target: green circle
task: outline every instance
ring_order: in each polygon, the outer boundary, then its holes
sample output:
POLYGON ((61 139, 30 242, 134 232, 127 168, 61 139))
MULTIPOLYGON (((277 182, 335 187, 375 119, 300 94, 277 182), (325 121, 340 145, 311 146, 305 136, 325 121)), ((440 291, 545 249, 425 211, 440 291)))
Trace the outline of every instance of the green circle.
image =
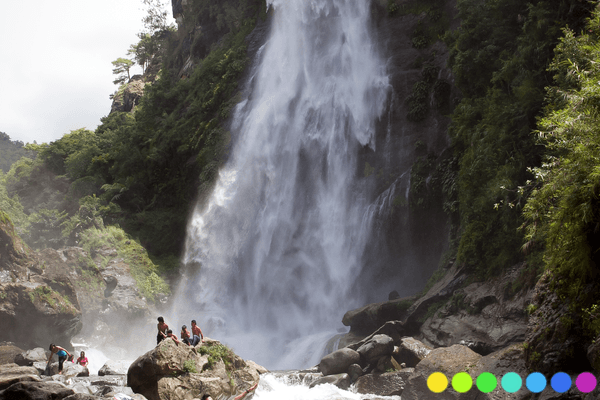
POLYGON ((497 379, 492 373, 488 372, 484 372, 478 376, 476 380, 476 385, 479 390, 484 393, 489 393, 493 391, 497 386, 497 379))
POLYGON ((473 384, 472 378, 467 372, 461 372, 454 375, 452 379, 452 386, 456 392, 463 393, 468 392, 471 388, 473 384))

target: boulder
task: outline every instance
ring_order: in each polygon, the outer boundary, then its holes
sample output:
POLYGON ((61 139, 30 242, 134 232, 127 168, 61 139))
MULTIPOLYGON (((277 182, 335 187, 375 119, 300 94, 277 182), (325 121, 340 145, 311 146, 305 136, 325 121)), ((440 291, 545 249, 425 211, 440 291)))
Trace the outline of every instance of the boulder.
POLYGON ((23 352, 15 356, 14 362, 19 365, 26 366, 33 366, 35 362, 47 362, 49 354, 49 350, 48 352, 40 347, 38 347, 33 349, 23 352))
MULTIPOLYGON (((454 345, 450 347, 438 348, 433 350, 415 367, 414 371, 408 378, 402 392, 402 400, 414 400, 426 398, 432 394, 427 385, 427 380, 430 375, 435 372, 440 372, 451 379, 457 372, 468 371, 474 379, 476 375, 471 374, 470 370, 480 359, 482 356, 474 352, 467 347, 462 345, 454 345)), ((481 395, 483 394, 472 390, 464 394, 461 394, 453 390, 449 383, 449 387, 443 392, 435 395, 436 400, 465 399, 474 399, 477 394, 481 395)))
POLYGON ((309 385, 309 389, 319 385, 328 383, 333 385, 343 390, 348 390, 352 382, 350 376, 346 373, 340 373, 342 374, 331 375, 325 376, 316 380, 309 385))
POLYGON ((319 369, 324 376, 345 373, 350 365, 360 363, 360 355, 357 351, 347 348, 342 348, 331 353, 322 358, 318 366, 319 369))
POLYGON ((0 393, 0 400, 12 400, 16 399, 23 400, 61 400, 69 396, 74 394, 74 391, 57 382, 19 382, 12 385, 0 393))
POLYGON ((130 366, 132 363, 131 361, 121 360, 116 361, 112 360, 109 360, 99 369, 98 374, 99 376, 112 375, 126 375, 130 366))
POLYGON ((431 352, 431 348, 420 341, 411 337, 406 337, 401 339, 399 345, 394 350, 393 355, 397 362, 404 363, 408 367, 414 367, 431 352))
POLYGON ((152 350, 141 356, 130 365, 127 375, 127 386, 131 387, 134 392, 142 394, 149 400, 159 400, 168 394, 170 400, 200 398, 205 394, 209 394, 214 398, 229 398, 255 389, 259 380, 259 374, 256 369, 248 365, 238 356, 217 341, 205 338, 205 343, 201 346, 193 347, 181 344, 177 344, 171 340, 166 340, 162 342, 152 350))
POLYGON ((401 371, 390 372, 379 374, 369 374, 359 377, 355 385, 357 392, 363 394, 372 394, 380 396, 400 396, 405 386, 408 377, 412 374, 413 370, 408 368, 401 371))
POLYGON ((74 394, 66 397, 62 400, 100 400, 100 397, 94 395, 82 393, 76 393, 74 394))
POLYGON ((0 344, 0 365, 7 364, 15 362, 15 358, 24 351, 11 342, 4 342, 0 344))
POLYGON ((365 360, 364 361, 367 365, 378 361, 381 357, 388 356, 392 354, 394 350, 394 342, 392 338, 386 335, 374 335, 369 341, 359 347, 356 351, 360 354, 361 360, 365 360))
POLYGON ((66 397, 62 400, 98 400, 101 399, 97 396, 89 394, 80 393, 76 393, 74 394, 66 397))
POLYGON ((85 377, 89 376, 89 371, 87 367, 77 364, 70 362, 65 362, 63 365, 63 371, 62 375, 66 378, 77 377, 85 377))
POLYGON ((28 381, 37 382, 41 381, 38 371, 32 367, 19 366, 13 363, 11 364, 5 364, 0 366, 0 390, 3 390, 18 382, 24 382, 28 381))
POLYGON ((352 382, 356 382, 359 377, 363 375, 363 373, 362 369, 359 364, 352 364, 347 370, 352 382))

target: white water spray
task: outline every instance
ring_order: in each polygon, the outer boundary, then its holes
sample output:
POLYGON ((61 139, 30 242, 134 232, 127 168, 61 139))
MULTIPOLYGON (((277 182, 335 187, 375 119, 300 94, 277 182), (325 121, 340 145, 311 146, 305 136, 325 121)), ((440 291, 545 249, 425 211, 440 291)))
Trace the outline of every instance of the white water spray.
POLYGON ((203 209, 194 213, 190 221, 185 260, 188 267, 176 303, 177 323, 186 323, 196 318, 206 334, 228 344, 242 357, 252 359, 270 368, 300 368, 318 362, 327 338, 335 335, 344 312, 361 304, 349 290, 360 270, 369 222, 364 216, 367 204, 364 182, 357 177, 356 154, 361 146, 374 145, 374 122, 381 116, 388 89, 388 79, 371 41, 368 26, 370 3, 364 0, 267 0, 275 11, 270 37, 260 53, 251 94, 236 109, 232 132, 236 142, 230 160, 220 174, 215 190, 203 209))

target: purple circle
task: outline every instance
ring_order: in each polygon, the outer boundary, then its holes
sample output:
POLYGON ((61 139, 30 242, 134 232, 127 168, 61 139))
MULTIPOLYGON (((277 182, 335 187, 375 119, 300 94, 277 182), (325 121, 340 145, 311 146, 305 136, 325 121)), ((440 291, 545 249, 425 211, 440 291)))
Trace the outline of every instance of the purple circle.
POLYGON ((593 374, 587 372, 579 374, 576 380, 576 386, 580 392, 585 393, 589 393, 593 391, 597 385, 597 381, 593 374))

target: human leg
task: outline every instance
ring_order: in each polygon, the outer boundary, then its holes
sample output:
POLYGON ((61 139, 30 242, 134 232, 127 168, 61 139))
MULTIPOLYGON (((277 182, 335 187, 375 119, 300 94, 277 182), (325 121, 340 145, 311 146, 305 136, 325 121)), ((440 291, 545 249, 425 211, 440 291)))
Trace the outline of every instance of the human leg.
POLYGON ((59 365, 58 369, 60 374, 62 373, 64 361, 68 358, 65 356, 63 357, 58 357, 59 365))

